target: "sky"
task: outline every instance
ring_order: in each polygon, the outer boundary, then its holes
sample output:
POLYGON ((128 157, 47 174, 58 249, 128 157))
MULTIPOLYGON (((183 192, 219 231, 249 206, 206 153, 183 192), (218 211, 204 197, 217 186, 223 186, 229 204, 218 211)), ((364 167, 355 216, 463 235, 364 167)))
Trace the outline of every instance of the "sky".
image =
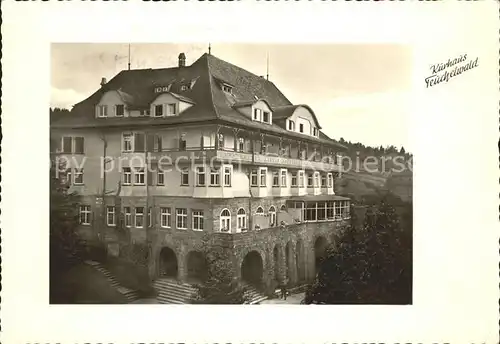
MULTIPOLYGON (((324 132, 330 137, 375 146, 385 146, 392 145, 410 150, 408 132, 410 110, 409 93, 411 88, 412 52, 409 46, 390 44, 324 44, 320 45, 246 44, 222 44, 212 43, 211 48, 212 55, 259 75, 266 75, 268 55, 269 57, 269 78, 293 104, 308 104, 315 112, 324 132)), ((128 68, 129 44, 73 44, 59 43, 52 45, 51 58, 51 107, 70 108, 96 91, 103 76, 109 80, 122 70, 128 68)), ((208 43, 194 44, 157 44, 131 43, 130 48, 131 69, 146 68, 164 68, 176 66, 179 53, 185 52, 187 65, 192 63, 208 50, 208 43)))

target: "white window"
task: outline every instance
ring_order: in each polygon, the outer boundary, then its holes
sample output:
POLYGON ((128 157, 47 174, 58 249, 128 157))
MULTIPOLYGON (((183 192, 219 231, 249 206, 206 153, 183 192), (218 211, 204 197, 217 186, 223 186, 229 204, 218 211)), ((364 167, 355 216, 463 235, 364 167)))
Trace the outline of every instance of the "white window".
POLYGON ((165 176, 164 171, 159 169, 157 172, 157 185, 163 186, 164 184, 165 186, 165 176))
POLYGON ((231 168, 229 167, 225 167, 224 170, 224 186, 231 186, 231 168))
POLYGON ((123 136, 123 151, 126 152, 132 152, 133 150, 133 134, 129 133, 124 133, 123 136))
POLYGON ((340 220, 342 219, 341 210, 341 203, 339 201, 335 201, 334 204, 334 216, 336 220, 340 220))
POLYGON ((155 105, 154 110, 154 116, 157 117, 162 117, 163 115, 163 105, 161 104, 159 105, 155 105))
POLYGON ((173 104, 166 104, 166 116, 175 116, 177 113, 177 107, 175 103, 171 103, 173 104))
POLYGON ((192 212, 193 230, 197 230, 200 231, 204 229, 204 215, 203 211, 199 210, 193 210, 192 212))
POLYGON ((124 207, 125 227, 131 227, 132 225, 132 218, 131 207, 124 207))
POLYGON ((328 188, 332 188, 333 186, 333 177, 331 173, 328 173, 327 177, 328 181, 328 188))
POLYGON ((315 172, 314 177, 314 187, 316 187, 316 188, 320 186, 320 179, 319 172, 315 172))
POLYGON ((271 206, 269 209, 268 214, 269 212, 269 221, 270 227, 272 227, 276 226, 276 210, 274 206, 271 206))
POLYGON ((218 147, 219 149, 224 148, 225 144, 223 143, 225 143, 224 136, 221 132, 219 135, 218 133, 218 147))
POLYGON ((302 133, 304 132, 304 125, 305 124, 301 123, 299 125, 299 132, 302 133))
POLYGON ((229 210, 227 209, 223 209, 220 215, 220 230, 223 232, 230 232, 231 228, 231 215, 229 210))
POLYGON ((297 175, 298 173, 296 172, 292 172, 291 177, 291 186, 293 187, 297 187, 298 183, 297 185, 297 175))
POLYGON ((135 210, 135 227, 138 228, 142 228, 144 225, 144 207, 136 207, 135 210))
POLYGON ((135 169, 134 178, 134 184, 137 185, 144 185, 145 183, 145 173, 144 168, 137 168, 135 169))
MULTIPOLYGON (((215 167, 214 167, 210 169, 210 185, 213 186, 219 186, 220 184, 220 169, 215 167)), ((200 185, 204 185, 204 181, 203 184, 198 184, 200 185)))
POLYGON ((115 212, 115 207, 113 206, 107 206, 107 212, 106 210, 107 216, 107 225, 110 226, 114 226, 116 225, 115 212))
POLYGON ((166 228, 170 228, 171 226, 171 208, 169 207, 163 207, 160 209, 161 213, 161 219, 160 223, 161 227, 166 228))
POLYGON ((245 142, 244 138, 239 138, 238 141, 238 150, 239 152, 243 152, 245 147, 245 142))
POLYGON ((295 122, 291 120, 289 120, 288 123, 288 130, 293 131, 295 130, 295 122))
POLYGON ((188 168, 183 168, 181 171, 181 186, 185 186, 189 185, 189 172, 188 168))
POLYGON ((123 184, 126 185, 130 185, 132 181, 132 172, 130 167, 124 167, 123 170, 123 184))
POLYGON ((298 182, 299 187, 304 187, 304 171, 299 171, 299 184, 298 182))
POLYGON ((244 209, 242 208, 240 208, 237 213, 237 229, 241 230, 246 228, 246 213, 244 209))
POLYGON ((196 180, 197 186, 204 186, 205 184, 205 168, 203 167, 197 167, 196 170, 196 180))
POLYGON ((264 111, 263 111, 263 115, 262 115, 263 117, 262 118, 263 122, 268 123, 270 123, 271 119, 271 117, 270 112, 264 111))
POLYGON ((176 225, 177 229, 187 229, 187 209, 185 208, 179 208, 177 209, 176 210, 176 225))
POLYGON ((228 85, 223 84, 221 87, 224 92, 231 94, 232 92, 232 87, 228 85))
POLYGON ((307 179, 307 185, 308 187, 312 187, 314 186, 313 173, 309 173, 307 179))
POLYGON ((74 176, 74 184, 77 185, 82 185, 84 182, 83 173, 83 169, 75 169, 74 176))
POLYGON ((286 211, 286 205, 284 204, 280 207, 280 211, 286 211))
POLYGON ((334 202, 330 201, 331 202, 327 202, 327 219, 332 220, 335 218, 334 213, 334 202))
POLYGON ((279 172, 277 171, 273 171, 273 187, 279 186, 279 172))
POLYGON ((256 214, 259 215, 264 215, 264 211, 262 207, 259 206, 256 210, 256 214))
POLYGON ((262 110, 260 109, 254 109, 254 115, 253 119, 256 121, 262 121, 262 110))
POLYGON ((116 105, 115 108, 115 116, 118 117, 123 117, 124 115, 124 111, 125 109, 123 104, 119 104, 121 105, 116 105))
POLYGON ((153 226, 153 222, 152 209, 150 206, 148 209, 148 227, 152 227, 153 226))
POLYGON ((258 186, 258 175, 257 170, 252 170, 250 176, 251 181, 249 182, 251 182, 251 186, 258 186))
POLYGON ((265 187, 266 185, 266 181, 267 169, 265 168, 261 168, 260 171, 260 185, 261 187, 265 187))
POLYGON ((313 128, 313 134, 314 136, 318 136, 319 132, 320 131, 316 128, 313 128))
POLYGON ((97 108, 97 116, 100 117, 107 117, 107 105, 98 105, 97 108))
POLYGON ((326 175, 322 174, 321 177, 321 187, 326 188, 327 186, 327 180, 326 175))
POLYGON ((79 209, 79 220, 80 224, 85 225, 90 225, 90 223, 91 209, 89 205, 81 205, 79 209))
POLYGON ((287 170, 281 170, 281 187, 286 187, 287 183, 287 170))

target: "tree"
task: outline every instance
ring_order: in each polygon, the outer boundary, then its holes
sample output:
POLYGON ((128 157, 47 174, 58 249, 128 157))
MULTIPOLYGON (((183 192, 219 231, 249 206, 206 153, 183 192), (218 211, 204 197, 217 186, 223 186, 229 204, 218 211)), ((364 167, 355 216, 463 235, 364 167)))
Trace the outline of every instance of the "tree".
MULTIPOLYGON (((207 249, 205 253, 206 261, 208 269, 207 279, 204 283, 196 285, 198 292, 198 297, 195 303, 206 304, 241 304, 245 302, 245 289, 233 278, 234 274, 234 269, 229 251, 221 247, 216 247, 212 246, 209 250, 207 249)), ((209 247, 207 244, 203 247, 209 247)))
MULTIPOLYGON (((57 284, 63 274, 69 270, 74 265, 78 264, 82 259, 84 252, 84 246, 82 241, 77 232, 77 228, 79 223, 78 218, 77 200, 75 194, 68 193, 67 176, 65 172, 57 172, 54 164, 50 172, 50 277, 50 289, 51 299, 57 296, 57 284)), ((65 170, 61 167, 58 171, 65 170)))
POLYGON ((402 228, 395 208, 382 198, 378 204, 369 208, 366 217, 364 227, 351 226, 346 232, 338 248, 329 248, 316 279, 306 294, 306 303, 347 304, 407 304, 412 302, 412 237, 411 228, 402 228))

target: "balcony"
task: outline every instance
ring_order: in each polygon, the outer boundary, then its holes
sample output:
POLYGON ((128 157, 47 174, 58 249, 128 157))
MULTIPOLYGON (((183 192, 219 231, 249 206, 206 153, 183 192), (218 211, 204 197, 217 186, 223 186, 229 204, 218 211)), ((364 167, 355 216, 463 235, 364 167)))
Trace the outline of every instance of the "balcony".
POLYGON ((175 149, 163 150, 159 152, 150 152, 150 157, 154 160, 168 165, 176 162, 174 161, 183 162, 193 161, 197 162, 218 160, 235 164, 254 164, 260 166, 268 166, 311 170, 332 171, 337 172, 341 171, 341 166, 333 162, 326 161, 326 158, 322 161, 318 159, 314 160, 309 160, 275 155, 236 151, 225 149, 216 149, 212 147, 188 147, 184 150, 175 149))

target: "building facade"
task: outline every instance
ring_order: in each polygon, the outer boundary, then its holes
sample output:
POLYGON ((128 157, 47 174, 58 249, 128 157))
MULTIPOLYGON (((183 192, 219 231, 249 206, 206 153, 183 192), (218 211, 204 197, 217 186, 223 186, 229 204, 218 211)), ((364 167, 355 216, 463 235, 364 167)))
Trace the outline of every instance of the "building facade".
POLYGON ((122 71, 108 82, 103 78, 100 88, 88 98, 74 106, 70 114, 59 118, 51 124, 51 152, 62 164, 58 164, 72 191, 78 192, 81 200, 79 208, 82 233, 90 239, 105 241, 111 252, 117 254, 122 241, 148 244, 150 248, 149 269, 152 278, 176 278, 183 281, 206 278, 206 252, 218 248, 226 251, 233 267, 234 278, 270 290, 286 280, 290 285, 300 285, 314 278, 318 258, 349 221, 349 199, 335 195, 334 182, 341 170, 341 155, 345 148, 324 134, 314 112, 309 106, 292 104, 271 81, 205 53, 190 66, 186 66, 184 54, 179 54, 178 67, 122 71))

